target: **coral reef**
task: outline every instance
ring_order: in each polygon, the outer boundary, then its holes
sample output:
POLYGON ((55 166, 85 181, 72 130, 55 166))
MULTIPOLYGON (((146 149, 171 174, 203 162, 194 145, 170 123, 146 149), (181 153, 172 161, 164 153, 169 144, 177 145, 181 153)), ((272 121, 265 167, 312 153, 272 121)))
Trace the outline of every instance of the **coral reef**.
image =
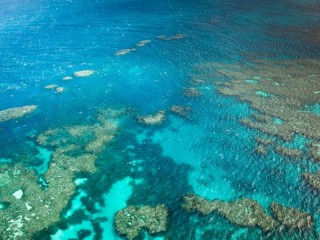
MULTIPOLYGON (((195 66, 195 72, 192 76, 193 79, 215 79, 215 84, 217 87, 217 91, 226 96, 233 96, 242 101, 248 102, 254 110, 258 110, 250 117, 243 118, 241 122, 245 125, 270 135, 276 136, 285 141, 292 141, 296 133, 316 142, 320 140, 320 118, 313 111, 305 111, 305 106, 313 106, 320 101, 320 94, 316 93, 320 90, 319 71, 320 61, 311 59, 278 61, 276 60, 260 60, 250 58, 251 63, 237 64, 209 63, 199 64, 195 66), (268 97, 262 96, 261 93, 267 93, 268 97)), ((291 157, 301 157, 300 153, 290 151, 291 157)), ((290 153, 284 149, 278 148, 278 152, 285 155, 290 153)), ((314 150, 309 153, 313 154, 314 150)))
POLYGON ((115 52, 114 55, 117 56, 124 55, 129 53, 133 51, 137 51, 136 50, 135 48, 130 48, 128 49, 122 49, 115 52))
POLYGON ((58 85, 54 84, 49 84, 51 85, 46 85, 44 88, 44 89, 49 90, 55 90, 55 93, 60 93, 64 91, 65 90, 64 87, 59 87, 58 85))
POLYGON ((7 208, 0 211, 0 215, 2 222, 0 225, 0 235, 5 239, 32 239, 32 235, 36 232, 47 228, 53 223, 59 220, 62 209, 66 206, 71 195, 75 193, 75 187, 72 179, 72 175, 68 176, 66 171, 56 172, 56 176, 50 176, 49 170, 46 176, 46 180, 50 182, 47 189, 42 189, 40 185, 37 182, 37 177, 34 172, 21 166, 12 166, 6 165, 0 167, 1 179, 6 179, 5 183, 0 186, 1 194, 0 201, 8 204, 7 208), (20 199, 12 194, 22 188, 23 194, 20 199))
POLYGON ((284 156, 291 158, 301 158, 303 155, 302 151, 298 149, 295 149, 282 146, 277 146, 275 149, 276 152, 281 155, 284 156))
POLYGON ((269 145, 274 143, 274 141, 272 139, 268 138, 256 137, 255 139, 258 144, 269 145))
POLYGON ((64 81, 68 81, 74 79, 70 76, 66 76, 61 79, 64 81))
POLYGON ((301 230, 311 230, 314 226, 314 222, 312 216, 297 209, 290 207, 283 206, 273 201, 270 206, 272 216, 268 215, 259 203, 249 198, 243 198, 230 202, 226 202, 218 200, 209 201, 194 194, 188 194, 183 197, 184 203, 182 206, 187 212, 198 212, 204 215, 214 212, 218 212, 222 216, 228 219, 233 224, 243 227, 259 227, 266 233, 277 230, 281 231, 284 228, 301 230))
POLYGON ((57 87, 55 93, 59 93, 64 92, 65 88, 64 90, 64 87, 57 87))
POLYGON ((269 138, 260 137, 256 137, 255 140, 257 144, 256 149, 255 147, 255 152, 261 155, 266 155, 270 147, 273 147, 274 142, 275 141, 269 138))
POLYGON ((31 113, 37 109, 37 106, 35 105, 26 105, 28 106, 10 108, 6 109, 0 111, 0 122, 4 121, 8 121, 14 119, 23 117, 31 113))
POLYGON ((216 211, 222 216, 228 219, 232 223, 244 227, 259 227, 265 232, 273 230, 276 227, 277 223, 267 214, 259 203, 251 199, 245 198, 240 199, 233 202, 226 202, 218 200, 210 201, 192 194, 188 194, 183 197, 184 203, 183 208, 190 212, 200 212, 201 214, 206 215, 212 212, 216 211))
MULTIPOLYGON (((76 77, 86 77, 94 74, 94 71, 92 70, 80 70, 82 71, 77 71, 72 74, 76 77)), ((66 80, 65 78, 64 80, 66 80)))
POLYGON ((265 145, 261 144, 262 145, 258 145, 255 149, 256 153, 261 154, 259 155, 263 155, 267 154, 267 149, 265 145))
POLYGON ((283 206, 274 202, 272 202, 270 208, 273 216, 280 222, 282 226, 292 229, 307 230, 312 228, 314 224, 313 221, 312 217, 308 214, 300 211, 294 208, 283 206))
POLYGON ((308 145, 309 149, 309 153, 312 159, 316 161, 320 162, 320 142, 310 142, 308 145))
POLYGON ((183 91, 183 95, 189 97, 197 97, 201 95, 201 93, 197 88, 193 87, 188 87, 190 88, 185 88, 183 91))
POLYGON ((54 84, 49 84, 51 85, 47 85, 43 88, 45 89, 49 89, 50 90, 54 89, 58 87, 58 85, 54 84))
POLYGON ((110 117, 107 111, 103 110, 97 115, 96 119, 98 120, 95 124, 83 125, 76 125, 63 128, 50 129, 43 133, 38 136, 37 141, 40 144, 47 147, 55 147, 57 148, 56 152, 69 153, 74 153, 78 151, 88 153, 92 154, 96 154, 103 150, 105 144, 113 139, 115 134, 118 129, 118 125, 116 121, 109 121, 110 117))
POLYGON ((186 107, 178 105, 173 105, 172 107, 171 105, 170 111, 181 117, 189 119, 190 117, 191 107, 186 107))
POLYGON ((162 35, 155 37, 158 39, 167 41, 172 40, 181 39, 185 37, 185 35, 183 34, 177 34, 173 35, 169 37, 167 37, 166 35, 162 35))
MULTIPOLYGON (((319 44, 320 42, 320 33, 319 29, 315 26, 309 26, 311 25, 306 26, 296 25, 291 25, 285 26, 273 24, 270 28, 267 29, 267 33, 272 36, 276 37, 292 39, 297 39, 306 41, 312 44, 319 44)), ((318 8, 319 10, 319 5, 318 8)))
POLYGON ((313 188, 314 189, 318 191, 320 191, 320 171, 312 173, 305 173, 302 175, 303 179, 307 182, 307 184, 313 188))
POLYGON ((147 44, 151 43, 151 40, 141 40, 143 41, 139 41, 136 45, 138 47, 142 47, 146 45, 147 44))
POLYGON ((168 219, 168 211, 165 205, 161 204, 163 205, 158 205, 154 207, 149 206, 145 206, 141 207, 130 206, 117 212, 115 218, 115 226, 117 231, 120 235, 124 235, 127 239, 131 240, 138 236, 141 230, 145 229, 151 234, 153 234, 161 232, 166 231, 168 219))
POLYGON ((40 134, 37 138, 37 143, 45 147, 54 149, 49 166, 43 177, 44 185, 40 185, 37 181, 38 177, 33 171, 23 166, 17 165, 4 165, 0 166, 0 204, 8 207, 0 210, 0 217, 3 221, 0 225, 0 236, 6 239, 31 239, 36 232, 46 229, 54 223, 59 221, 62 210, 66 207, 70 199, 76 193, 76 185, 74 181, 75 174, 79 172, 93 173, 96 169, 95 165, 95 161, 99 154, 115 136, 119 129, 118 125, 121 117, 128 114, 127 110, 121 110, 104 109, 99 111, 96 117, 96 121, 91 124, 85 125, 78 125, 61 128, 51 129, 40 134))
POLYGON ((200 197, 194 194, 187 194, 183 196, 183 198, 184 204, 182 205, 183 209, 189 212, 199 212, 204 215, 210 214, 212 212, 216 210, 217 210, 218 200, 216 201, 209 201, 202 197, 200 197))
POLYGON ((152 115, 141 116, 137 116, 137 119, 139 122, 140 123, 148 125, 160 125, 164 122, 166 118, 165 111, 159 110, 156 114, 152 115))

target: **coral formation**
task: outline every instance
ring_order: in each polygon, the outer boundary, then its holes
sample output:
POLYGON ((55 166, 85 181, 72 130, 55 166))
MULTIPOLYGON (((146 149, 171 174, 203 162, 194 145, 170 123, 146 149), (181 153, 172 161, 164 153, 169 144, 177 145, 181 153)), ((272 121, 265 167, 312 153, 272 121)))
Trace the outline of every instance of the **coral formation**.
POLYGON ((307 184, 313 188, 314 189, 318 191, 320 191, 320 171, 312 173, 305 173, 302 175, 303 179, 307 182, 307 184))
POLYGON ((308 214, 300 211, 294 208, 283 206, 274 202, 272 202, 270 208, 273 216, 280 222, 282 226, 292 229, 307 230, 312 228, 314 224, 313 221, 312 217, 308 214))
POLYGON ((189 119, 190 117, 191 107, 186 107, 178 105, 173 105, 172 107, 171 105, 170 111, 176 114, 181 117, 189 119))
POLYGON ((64 87, 57 87, 55 93, 60 93, 64 91, 65 90, 64 87))
POLYGON ((267 149, 265 145, 261 144, 262 145, 258 145, 255 149, 256 153, 263 155, 267 154, 267 149))
POLYGON ((201 93, 197 88, 193 87, 188 87, 190 88, 185 88, 183 91, 183 95, 189 97, 197 97, 201 95, 201 93))
POLYGON ((261 155, 263 155, 267 154, 269 148, 272 147, 273 147, 274 142, 275 141, 269 138, 261 137, 256 137, 255 140, 257 144, 256 149, 255 147, 255 152, 261 155))
POLYGON ((277 223, 267 214, 259 203, 253 200, 248 198, 244 198, 231 202, 226 202, 218 200, 209 201, 201 197, 199 197, 194 194, 188 194, 183 197, 184 203, 183 208, 190 212, 199 212, 206 215, 212 212, 217 211, 221 215, 226 218, 232 223, 244 227, 259 227, 265 232, 273 230, 276 227, 277 223))
POLYGON ((51 85, 46 85, 44 88, 44 89, 49 90, 55 90, 55 93, 60 93, 64 91, 65 90, 64 87, 59 87, 58 85, 54 84, 49 84, 51 85))
POLYGON ((142 47, 146 45, 147 44, 151 43, 151 40, 141 40, 143 41, 139 41, 136 45, 138 47, 142 47))
POLYGON ((83 172, 92 173, 96 170, 95 161, 98 155, 114 137, 118 131, 119 119, 129 112, 122 110, 105 109, 100 111, 96 117, 96 123, 85 125, 77 125, 63 128, 51 129, 41 134, 37 137, 37 141, 40 145, 54 149, 48 169, 44 174, 43 179, 45 183, 43 187, 37 181, 38 176, 31 170, 19 165, 2 165, 0 168, 0 204, 8 206, 0 211, 0 217, 3 221, 0 225, 0 236, 6 239, 31 239, 36 232, 46 229, 55 222, 59 221, 61 212, 67 205, 70 199, 76 192, 76 185, 73 180, 77 172, 83 172))
POLYGON ((74 79, 70 76, 66 76, 61 79, 64 81, 68 81, 74 79))
POLYGON ((258 144, 269 145, 274 143, 274 141, 272 139, 268 138, 256 137, 255 139, 258 144))
MULTIPOLYGON (((257 111, 250 117, 243 118, 241 122, 245 125, 270 135, 276 136, 285 141, 292 141, 295 134, 301 135, 311 140, 320 141, 320 117, 311 111, 305 111, 305 106, 312 106, 320 101, 320 95, 316 93, 320 88, 319 74, 318 76, 320 62, 317 60, 307 59, 305 60, 288 60, 284 61, 268 60, 253 60, 251 63, 241 64, 206 63, 195 66, 195 70, 194 79, 215 79, 215 83, 219 92, 224 95, 237 97, 239 100, 247 102, 257 111), (256 93, 267 93, 268 97, 256 93)), ((278 152, 285 155, 290 151, 281 151, 286 149, 278 148, 278 152)), ((300 152, 295 152, 293 157, 300 157, 300 152)), ((315 152, 312 149, 311 154, 315 152)))
POLYGON ((168 211, 165 205, 161 204, 163 205, 158 205, 154 207, 150 206, 146 206, 140 207, 130 206, 117 212, 115 218, 115 226, 117 231, 120 235, 124 235, 127 239, 131 240, 138 236, 142 229, 146 229, 150 234, 153 234, 161 232, 166 231, 168 219, 168 211))
POLYGON ((114 55, 117 56, 124 55, 136 50, 135 48, 131 48, 127 49, 122 49, 115 52, 114 55))
POLYGON ((259 203, 249 198, 243 198, 230 202, 226 202, 218 200, 209 201, 194 194, 188 194, 183 197, 184 203, 182 206, 187 212, 198 212, 204 215, 206 215, 216 211, 222 216, 228 219, 233 224, 243 227, 260 227, 264 232, 268 232, 276 230, 282 230, 283 228, 296 229, 301 231, 304 230, 311 230, 314 226, 314 222, 312 216, 297 209, 290 207, 283 206, 275 202, 271 202, 270 208, 272 216, 268 215, 259 203))
POLYGON ((151 115, 141 116, 137 116, 137 119, 139 122, 140 123, 148 125, 160 125, 164 122, 166 118, 165 111, 161 110, 156 113, 157 114, 151 115))
POLYGON ((308 145, 309 149, 309 153, 312 159, 316 161, 320 162, 320 142, 310 142, 308 145))
POLYGON ((54 84, 49 84, 51 85, 47 85, 43 88, 46 89, 50 89, 50 90, 54 89, 58 87, 58 85, 54 84))
POLYGON ((291 158, 301 158, 303 154, 301 150, 297 149, 290 148, 282 146, 277 146, 275 149, 276 152, 281 155, 284 156, 291 158))
POLYGON ((26 105, 28 106, 10 108, 6 109, 0 111, 0 122, 14 119, 23 117, 31 113, 37 109, 37 106, 35 105, 26 105))
MULTIPOLYGON (((76 77, 86 77, 94 74, 94 71, 92 70, 80 70, 82 71, 78 71, 74 72, 73 76, 74 75, 76 77)), ((66 80, 68 79, 63 79, 66 80)))
POLYGON ((167 37, 166 35, 162 35, 155 37, 158 39, 167 41, 171 40, 180 39, 184 38, 186 36, 183 34, 177 34, 173 35, 169 37, 167 37))
POLYGON ((306 26, 296 25, 289 25, 285 26, 273 24, 270 28, 267 29, 267 33, 272 36, 291 39, 297 39, 306 41, 312 44, 319 44, 320 42, 320 33, 319 29, 315 26, 309 26, 311 25, 306 26))

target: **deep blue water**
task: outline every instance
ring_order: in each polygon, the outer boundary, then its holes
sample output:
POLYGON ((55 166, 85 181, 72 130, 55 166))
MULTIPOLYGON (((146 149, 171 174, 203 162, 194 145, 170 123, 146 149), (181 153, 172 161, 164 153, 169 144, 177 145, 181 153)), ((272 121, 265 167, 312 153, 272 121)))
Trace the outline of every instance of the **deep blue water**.
MULTIPOLYGON (((264 238, 258 229, 244 230, 229 223, 219 216, 215 216, 215 224, 209 223, 203 218, 191 217, 180 209, 179 198, 188 191, 212 199, 232 200, 241 197, 251 197, 258 201, 266 208, 272 200, 313 213, 320 222, 318 207, 320 198, 308 190, 299 178, 304 171, 319 169, 316 165, 306 160, 300 163, 284 161, 277 155, 260 156, 254 153, 254 138, 259 132, 242 126, 239 120, 253 111, 248 105, 218 94, 212 85, 202 88, 202 97, 190 98, 181 95, 184 88, 189 86, 191 77, 196 72, 194 65, 205 62, 215 62, 233 63, 244 60, 247 55, 284 59, 303 58, 319 58, 320 46, 300 38, 285 37, 268 33, 277 26, 316 26, 320 19, 319 13, 301 9, 297 6, 317 1, 232 1, 211 0, 191 1, 97 0, 93 1, 1 0, 0 17, 0 109, 33 104, 38 105, 38 110, 30 116, 0 124, 0 157, 18 162, 22 155, 35 156, 40 152, 30 142, 31 135, 40 133, 50 128, 88 123, 100 108, 113 107, 125 107, 134 108, 138 114, 152 114, 178 104, 192 107, 192 120, 187 121, 169 113, 165 124, 158 127, 147 127, 139 124, 133 119, 125 123, 120 134, 104 154, 97 161, 98 171, 89 178, 86 184, 80 186, 77 194, 83 196, 81 204, 77 196, 70 200, 70 214, 61 221, 65 223, 42 235, 58 239, 77 238, 77 230, 90 229, 91 235, 84 239, 120 239, 113 229, 111 219, 97 224, 95 219, 102 215, 111 218, 116 211, 128 205, 143 205, 165 203, 171 212, 168 232, 158 235, 174 239, 236 239, 236 232, 247 231, 252 239, 264 238), (93 76, 65 81, 61 79, 83 69, 91 69, 96 72, 93 76), (134 47, 137 42, 148 39, 152 42, 124 56, 114 56, 115 51, 134 47), (62 94, 43 89, 48 84, 56 84, 66 89, 62 94), (159 35, 171 36, 184 33, 185 38, 168 41, 157 39, 159 35), (77 208, 86 209, 86 214, 80 218, 71 214, 77 208), (93 210, 98 203, 102 206, 100 215, 93 210), (64 229, 68 223, 69 230, 64 229)), ((295 145, 303 147, 298 138, 295 145)), ((159 239, 146 235, 144 239, 159 239)))

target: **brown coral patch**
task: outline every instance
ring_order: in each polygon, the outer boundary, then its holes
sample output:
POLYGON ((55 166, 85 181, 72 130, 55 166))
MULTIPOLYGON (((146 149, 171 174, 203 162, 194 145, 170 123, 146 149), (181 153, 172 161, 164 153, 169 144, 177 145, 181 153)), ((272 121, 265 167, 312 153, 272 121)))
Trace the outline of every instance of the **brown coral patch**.
POLYGON ((305 182, 311 187, 317 191, 320 191, 320 171, 312 173, 304 173, 302 176, 305 182))
POLYGON ((303 155, 302 151, 298 149, 295 149, 282 146, 277 146, 275 149, 275 151, 279 154, 283 156, 285 156, 289 158, 301 158, 303 155))
POLYGON ((186 107, 178 105, 173 105, 172 107, 171 105, 170 111, 179 116, 185 118, 189 119, 190 117, 191 107, 186 107))
POLYGON ((270 206, 272 214, 282 225, 283 226, 288 228, 291 229, 308 230, 312 228, 314 224, 311 215, 310 215, 299 210, 294 208, 290 207, 283 206, 274 202, 272 202, 271 206, 270 206))
POLYGON ((226 202, 218 200, 210 201, 192 194, 188 194, 183 197, 184 203, 182 207, 187 211, 192 212, 199 212, 205 215, 209 214, 212 212, 217 211, 221 215, 226 218, 232 223, 239 226, 246 227, 260 227, 264 231, 270 231, 274 229, 278 224, 267 214, 259 203, 253 200, 248 198, 244 198, 231 202, 226 202))
POLYGON ((187 97, 197 97, 201 95, 201 93, 197 88, 193 87, 189 87, 184 89, 182 94, 187 97))
POLYGON ((309 153, 312 159, 316 161, 320 162, 320 142, 312 142, 308 144, 309 149, 309 153))
POLYGON ((146 206, 140 207, 130 206, 117 212, 115 218, 115 226, 117 231, 120 235, 124 235, 129 240, 133 239, 139 235, 142 229, 146 229, 150 234, 153 234, 161 232, 166 231, 167 227, 168 219, 168 211, 165 205, 161 204, 163 205, 158 205, 154 207, 150 206, 146 206))

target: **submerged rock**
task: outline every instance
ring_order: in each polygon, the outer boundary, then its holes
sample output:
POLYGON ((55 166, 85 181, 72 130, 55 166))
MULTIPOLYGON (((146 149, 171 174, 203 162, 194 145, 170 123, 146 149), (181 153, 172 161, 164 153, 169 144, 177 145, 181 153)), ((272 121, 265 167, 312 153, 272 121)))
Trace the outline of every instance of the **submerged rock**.
POLYGON ((80 70, 82 71, 78 71, 74 72, 74 76, 77 77, 86 77, 94 74, 94 71, 92 70, 80 70))
POLYGON ((28 106, 10 108, 3 110, 0 111, 0 122, 14 119, 23 117, 31 113, 37 109, 37 106, 35 105, 26 105, 28 106))
POLYGON ((167 227, 168 219, 168 211, 165 205, 161 204, 163 205, 158 205, 154 207, 148 206, 139 207, 131 206, 117 212, 115 218, 115 226, 117 231, 120 235, 124 235, 129 240, 133 239, 139 235, 142 229, 146 229, 150 234, 160 233, 161 232, 166 231, 167 227))
POLYGON ((165 113, 166 112, 161 110, 154 115, 138 116, 137 115, 137 119, 140 123, 148 125, 161 125, 165 120, 166 118, 165 113))
POLYGON ((290 207, 288 207, 272 202, 271 206, 271 210, 272 214, 282 225, 283 226, 292 229, 307 230, 312 228, 314 224, 311 215, 308 214, 300 211, 300 210, 290 207))

